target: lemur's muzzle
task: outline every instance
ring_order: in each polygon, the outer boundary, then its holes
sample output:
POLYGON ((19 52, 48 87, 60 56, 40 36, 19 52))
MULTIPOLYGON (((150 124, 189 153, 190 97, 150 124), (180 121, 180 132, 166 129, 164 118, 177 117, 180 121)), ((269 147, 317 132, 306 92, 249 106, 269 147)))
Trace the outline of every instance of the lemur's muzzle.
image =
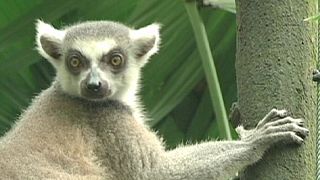
POLYGON ((86 84, 86 88, 90 91, 94 92, 98 92, 102 86, 102 84, 99 80, 98 82, 92 83, 88 83, 86 84))
POLYGON ((111 94, 108 84, 108 83, 100 78, 98 73, 94 70, 92 70, 88 75, 81 83, 81 95, 87 98, 92 99, 101 99, 111 94))

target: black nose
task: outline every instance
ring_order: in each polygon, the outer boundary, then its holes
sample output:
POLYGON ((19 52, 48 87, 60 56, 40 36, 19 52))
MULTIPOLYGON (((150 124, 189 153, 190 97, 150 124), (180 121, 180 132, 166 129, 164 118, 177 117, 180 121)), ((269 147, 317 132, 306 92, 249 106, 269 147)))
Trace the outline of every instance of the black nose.
POLYGON ((100 90, 102 85, 101 82, 95 82, 93 83, 87 83, 86 87, 87 87, 88 90, 96 92, 100 90))

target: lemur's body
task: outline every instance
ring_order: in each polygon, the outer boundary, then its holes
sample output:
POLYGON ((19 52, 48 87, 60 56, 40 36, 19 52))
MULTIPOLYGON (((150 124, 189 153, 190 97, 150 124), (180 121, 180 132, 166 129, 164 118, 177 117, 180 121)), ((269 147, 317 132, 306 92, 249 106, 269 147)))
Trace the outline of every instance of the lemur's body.
POLYGON ((155 135, 150 131, 141 123, 133 119, 129 108, 116 101, 109 101, 98 103, 94 103, 64 95, 60 92, 56 90, 56 85, 42 92, 40 96, 35 99, 31 107, 26 110, 22 116, 23 117, 13 130, 2 141, 0 145, 0 179, 31 179, 58 178, 63 179, 79 177, 91 179, 119 179, 123 180, 136 179, 144 179, 141 172, 151 168, 157 164, 157 158, 164 150, 160 142, 155 135))
POLYGON ((135 93, 138 88, 140 69, 149 57, 157 50, 158 40, 158 27, 153 25, 137 30, 133 30, 121 25, 109 22, 87 23, 68 28, 61 32, 46 24, 39 22, 38 27, 38 45, 40 53, 50 61, 57 70, 57 77, 52 86, 36 97, 29 108, 23 113, 15 126, 0 140, 0 179, 78 179, 137 180, 192 180, 227 179, 233 176, 236 172, 260 159, 266 149, 277 142, 296 143, 301 143, 308 132, 302 125, 302 120, 288 117, 286 111, 272 110, 258 125, 255 129, 249 131, 238 128, 242 140, 236 141, 205 142, 195 145, 183 146, 167 152, 157 135, 143 124, 143 118, 135 93))

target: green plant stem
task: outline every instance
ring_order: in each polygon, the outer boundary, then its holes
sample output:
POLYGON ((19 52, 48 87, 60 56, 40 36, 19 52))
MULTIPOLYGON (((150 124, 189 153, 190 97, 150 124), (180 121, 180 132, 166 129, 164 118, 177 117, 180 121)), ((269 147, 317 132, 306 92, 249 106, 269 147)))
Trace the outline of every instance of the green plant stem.
POLYGON ((194 32, 198 48, 201 58, 205 74, 209 89, 210 95, 213 105, 214 113, 215 111, 218 126, 220 135, 221 138, 226 139, 232 139, 228 120, 221 91, 217 74, 210 48, 204 24, 199 14, 195 1, 185 1, 185 7, 192 25, 194 32))

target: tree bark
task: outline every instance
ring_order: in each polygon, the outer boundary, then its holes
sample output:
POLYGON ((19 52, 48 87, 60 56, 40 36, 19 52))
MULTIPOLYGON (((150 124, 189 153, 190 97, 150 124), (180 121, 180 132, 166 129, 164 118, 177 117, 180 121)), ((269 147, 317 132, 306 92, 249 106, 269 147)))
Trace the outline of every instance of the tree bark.
POLYGON ((310 129, 310 134, 305 143, 300 147, 294 145, 278 146, 271 148, 265 155, 261 161, 247 168, 241 176, 241 179, 266 180, 282 180, 286 179, 291 180, 310 180, 315 178, 315 158, 315 148, 316 102, 316 89, 314 84, 311 79, 312 71, 315 67, 317 56, 316 44, 317 42, 317 29, 316 22, 305 22, 302 20, 316 14, 316 0, 271 0, 267 1, 249 0, 236 0, 237 10, 237 41, 236 70, 238 90, 238 102, 242 119, 242 123, 247 127, 251 128, 273 107, 280 109, 284 108, 292 112, 292 117, 300 117, 306 119, 306 126, 310 129))

